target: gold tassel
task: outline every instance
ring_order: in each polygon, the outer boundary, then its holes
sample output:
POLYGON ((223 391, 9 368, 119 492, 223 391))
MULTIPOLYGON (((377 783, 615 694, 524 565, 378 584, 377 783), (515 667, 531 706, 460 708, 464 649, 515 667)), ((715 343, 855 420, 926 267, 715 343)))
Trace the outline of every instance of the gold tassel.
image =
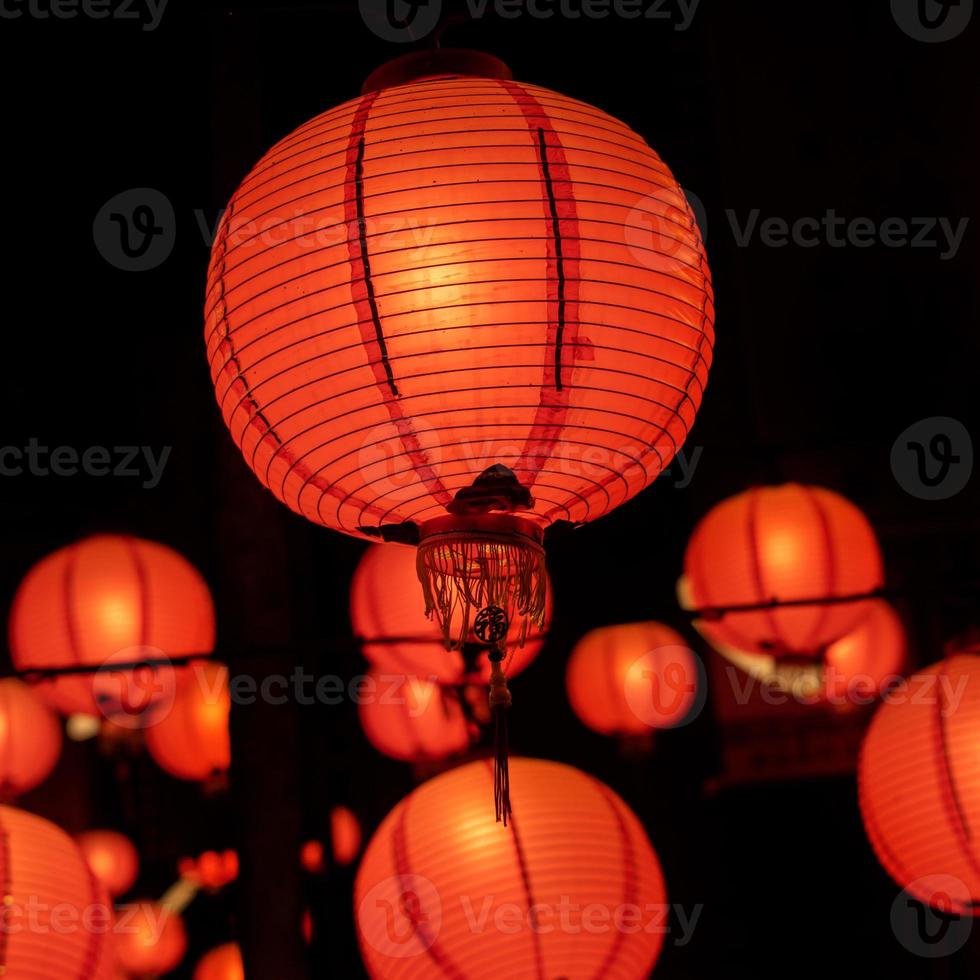
POLYGON ((506 828, 511 812, 509 769, 509 753, 508 714, 512 701, 505 674, 501 665, 504 654, 499 648, 490 652, 491 670, 489 693, 489 703, 494 725, 494 791, 496 822, 502 822, 506 828))

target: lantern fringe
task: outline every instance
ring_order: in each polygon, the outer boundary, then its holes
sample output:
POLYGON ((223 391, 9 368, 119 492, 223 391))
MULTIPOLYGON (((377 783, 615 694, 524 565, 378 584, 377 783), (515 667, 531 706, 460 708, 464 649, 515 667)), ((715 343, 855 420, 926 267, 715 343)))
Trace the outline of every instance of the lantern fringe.
POLYGON ((446 648, 461 648, 469 638, 475 613, 487 607, 498 607, 507 614, 507 634, 514 628, 514 636, 499 640, 501 648, 512 645, 504 670, 508 667, 515 647, 524 645, 531 625, 543 626, 547 583, 543 546, 524 538, 461 531, 423 539, 418 548, 417 569, 423 592, 426 616, 438 622, 446 648))

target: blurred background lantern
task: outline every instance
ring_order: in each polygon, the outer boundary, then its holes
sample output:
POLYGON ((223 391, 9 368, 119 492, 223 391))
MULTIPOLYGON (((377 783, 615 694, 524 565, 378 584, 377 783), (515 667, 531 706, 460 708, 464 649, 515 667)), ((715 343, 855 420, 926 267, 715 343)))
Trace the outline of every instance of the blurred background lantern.
POLYGON ((70 837, 59 828, 38 816, 7 806, 0 806, 0 879, 3 883, 3 941, 0 945, 0 966, 5 977, 29 980, 62 980, 66 977, 83 977, 95 980, 111 980, 113 974, 112 951, 112 909, 107 896, 70 837), (75 928, 30 928, 39 910, 59 910, 60 922, 74 922, 75 928))
POLYGON ((584 725, 604 735, 642 735, 659 728, 671 728, 687 720, 694 706, 701 681, 697 660, 683 637, 668 627, 656 622, 642 622, 603 627, 587 633, 576 645, 567 664, 566 687, 571 706, 584 725))
POLYGON ((283 502, 312 521, 344 532, 418 544, 418 570, 426 610, 439 623, 445 644, 470 642, 471 630, 494 650, 490 697, 499 733, 497 799, 506 814, 503 716, 510 703, 502 664, 508 645, 544 622, 547 593, 542 530, 555 521, 589 522, 634 496, 658 476, 684 442, 700 404, 711 359, 714 311, 710 277, 700 234, 684 193, 660 158, 629 127, 593 107, 542 88, 513 81, 505 65, 485 56, 460 69, 460 53, 440 50, 406 56, 372 76, 360 97, 318 116, 275 145, 242 182, 224 213, 212 251, 205 308, 207 352, 218 403, 231 434, 254 473, 283 502), (334 236, 326 243, 306 233, 311 223, 320 228, 358 227, 358 235, 334 236))
POLYGON ((150 901, 142 901, 119 907, 113 931, 117 964, 127 973, 136 978, 158 977, 175 969, 182 961, 187 949, 187 935, 185 925, 179 912, 162 903, 150 901))
POLYGON ((112 716, 140 716, 173 697, 176 676, 172 668, 123 672, 109 668, 109 664, 212 652, 215 638, 214 611, 209 589, 197 570, 178 553, 163 545, 129 536, 99 534, 49 554, 32 568, 18 588, 10 615, 9 638, 13 662, 18 671, 79 666, 107 667, 101 672, 45 679, 36 685, 40 694, 63 714, 82 713, 112 716))
MULTIPOLYGON (((352 863, 356 858, 361 846, 362 836, 360 824, 355 814, 346 806, 338 806, 331 809, 330 820, 331 843, 333 862, 338 866, 343 867, 352 863)), ((301 851, 301 862, 305 870, 315 874, 325 871, 324 848, 322 842, 316 839, 312 839, 305 842, 301 851)))
POLYGON ((172 705, 145 731, 146 745, 153 758, 165 771, 180 779, 202 781, 212 780, 227 772, 231 762, 231 749, 229 732, 230 694, 228 684, 228 669, 216 661, 204 661, 189 668, 178 689, 172 705))
POLYGON ((90 830, 77 835, 75 840, 89 867, 111 897, 116 898, 128 892, 136 881, 139 871, 139 858, 136 848, 126 836, 118 832, 109 830, 90 830))
POLYGON ((59 720, 31 688, 14 678, 0 679, 0 799, 12 799, 36 787, 48 777, 57 763, 62 749, 62 732, 59 720))
POLYGON ((178 863, 178 871, 182 878, 210 891, 217 891, 238 878, 239 869, 239 859, 236 851, 229 849, 221 852, 211 850, 203 852, 197 859, 186 857, 180 859, 178 863))
POLYGON ((601 977, 605 980, 646 980, 663 944, 663 932, 654 927, 666 910, 666 890, 657 857, 637 817, 611 789, 579 770, 557 763, 515 757, 511 762, 513 821, 506 829, 487 822, 487 793, 493 777, 490 763, 481 760, 449 771, 420 786, 392 810, 367 846, 355 883, 355 913, 362 952, 370 977, 397 980, 445 975, 475 980, 501 977, 601 977), (636 929, 626 930, 613 924, 624 909, 633 910, 636 929), (580 921, 585 907, 602 917, 604 927, 588 928, 580 921), (489 913, 486 929, 476 930, 467 919, 483 910, 489 913), (494 925, 500 908, 511 910, 506 931, 494 925))
POLYGON ((778 657, 815 657, 832 643, 857 627, 870 610, 869 601, 826 603, 821 600, 867 594, 883 585, 882 559, 874 530, 860 510, 842 496, 826 489, 792 483, 773 487, 756 487, 719 503, 698 523, 686 548, 684 566, 691 602, 698 610, 773 602, 794 603, 809 599, 814 602, 702 617, 697 628, 713 642, 747 652, 765 653, 778 657))
POLYGON ((233 942, 215 948, 206 954, 198 963, 193 976, 193 980, 245 980, 244 966, 239 946, 233 942))
POLYGON ((953 656, 911 676, 880 705, 868 730, 861 752, 858 778, 860 802, 865 829, 879 861, 898 884, 919 901, 959 915, 975 915, 980 907, 980 851, 975 834, 980 820, 980 657, 972 653, 953 656))
POLYGON ((386 673, 373 670, 368 673, 369 683, 359 700, 358 713, 363 732, 378 751, 400 761, 417 762, 442 759, 467 751, 471 743, 471 729, 455 691, 443 688, 424 678, 386 673))
POLYGON ((906 673, 908 662, 906 634, 900 618, 887 602, 875 599, 868 602, 869 612, 857 627, 827 647, 822 657, 812 661, 791 661, 765 654, 747 653, 722 645, 716 648, 720 654, 751 676, 793 696, 802 702, 827 703, 839 707, 862 705, 880 696, 906 673))
MULTIPOLYGON (((350 606, 354 634, 360 639, 364 656, 378 669, 389 673, 402 672, 436 680, 445 686, 489 681, 490 667, 485 656, 478 657, 468 666, 462 652, 457 648, 446 650, 440 627, 426 616, 418 592, 418 576, 414 549, 396 545, 372 545, 364 554, 352 579, 350 606)), ((532 626, 522 647, 513 638, 508 645, 507 675, 512 677, 519 673, 538 655, 550 625, 552 612, 550 587, 547 594, 544 619, 541 626, 532 626)))

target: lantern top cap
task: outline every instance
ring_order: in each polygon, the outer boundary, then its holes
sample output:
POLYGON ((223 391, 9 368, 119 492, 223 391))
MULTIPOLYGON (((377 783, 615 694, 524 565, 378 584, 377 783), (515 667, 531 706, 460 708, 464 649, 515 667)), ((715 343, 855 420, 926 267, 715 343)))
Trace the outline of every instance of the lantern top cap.
POLYGON ((443 75, 457 75, 510 80, 513 76, 509 67, 501 60, 484 52, 459 48, 434 48, 430 50, 419 51, 400 56, 384 63, 372 72, 365 81, 361 90, 362 95, 428 77, 443 75))

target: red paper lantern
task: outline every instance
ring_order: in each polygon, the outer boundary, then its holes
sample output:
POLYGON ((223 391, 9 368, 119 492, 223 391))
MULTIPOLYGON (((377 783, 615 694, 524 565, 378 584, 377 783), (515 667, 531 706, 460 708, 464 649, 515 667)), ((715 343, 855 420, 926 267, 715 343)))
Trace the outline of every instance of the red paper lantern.
POLYGON ((371 743, 379 752, 401 761, 414 762, 443 759, 466 751, 471 744, 469 728, 459 701, 455 694, 424 678, 400 675, 386 675, 372 671, 358 707, 359 718, 365 734, 371 743))
POLYGON ((695 703, 699 682, 698 663, 682 636, 656 621, 603 627, 586 634, 576 645, 567 664, 566 686, 572 709, 586 726, 604 735, 637 735, 649 733, 652 729, 673 727, 687 719, 695 703))
POLYGON ((240 948, 236 943, 229 943, 213 949, 200 960, 195 970, 194 980, 245 980, 245 973, 240 948))
POLYGON ((46 704, 26 685, 14 678, 0 679, 0 797, 7 799, 18 796, 36 787, 48 777, 58 761, 62 747, 62 733, 60 724, 46 704))
POLYGON ((858 775, 860 803, 865 829, 880 862, 901 887, 922 902, 962 915, 976 915, 980 905, 980 850, 974 833, 980 822, 980 657, 968 654, 954 656, 911 677, 878 708, 863 742, 858 775))
POLYGON ((107 665, 107 669, 94 674, 64 676, 39 682, 38 691, 60 712, 139 717, 158 701, 162 707, 174 695, 174 670, 113 671, 108 665, 153 657, 207 654, 214 648, 214 610, 208 586, 194 567, 175 551, 163 545, 129 536, 99 535, 61 549, 38 562, 25 577, 16 594, 10 616, 9 637, 13 663, 18 670, 107 665))
POLYGON ((684 565, 693 604, 699 609, 779 602, 818 601, 750 611, 729 612, 717 619, 705 618, 698 626, 710 641, 750 652, 767 653, 779 657, 813 657, 859 625, 870 609, 868 601, 819 604, 820 600, 868 593, 881 587, 883 581, 882 560, 875 533, 861 511, 840 495, 823 488, 794 484, 771 487, 756 487, 717 504, 696 526, 686 549, 684 565))
POLYGON ((237 879, 239 871, 239 859, 236 851, 230 850, 219 852, 209 850, 202 853, 196 860, 190 857, 181 858, 178 864, 178 871, 181 877, 211 891, 216 891, 237 879))
POLYGON ((331 812, 331 834, 334 862, 341 867, 351 864, 355 859, 360 851, 362 840, 362 833, 360 823, 356 815, 347 806, 336 806, 331 812))
POLYGON ((6 806, 0 806, 0 880, 3 884, 3 941, 0 945, 0 973, 12 980, 63 980, 68 977, 108 980, 113 976, 111 930, 113 913, 107 897, 71 838, 59 828, 38 816, 6 806), (32 927, 43 910, 59 909, 60 928, 32 927))
MULTIPOLYGON (((521 646, 530 628, 544 622, 546 594, 543 530, 555 521, 579 523, 595 519, 637 494, 668 465, 692 425, 707 378, 713 340, 712 289, 701 237, 683 192, 659 157, 624 124, 591 105, 518 81, 496 59, 442 51, 407 56, 370 78, 362 96, 313 119, 274 146, 246 177, 224 213, 211 256, 206 304, 206 343, 217 399, 233 437, 256 475, 279 499, 310 520, 347 533, 417 544, 425 613, 435 616, 447 647, 482 639, 493 649, 490 700, 499 726, 510 699, 502 663, 510 640, 521 646)), ((506 815, 506 768, 501 764, 498 795, 506 815)))
POLYGON ((663 944, 661 917, 667 911, 665 886, 657 858, 637 817, 612 790, 586 774, 563 764, 529 759, 511 760, 513 815, 507 829, 487 822, 487 794, 494 775, 488 762, 474 762, 436 777, 407 796, 384 820, 365 851, 355 884, 355 912, 362 953, 370 976, 387 980, 444 976, 477 980, 505 977, 601 977, 605 980, 646 980, 663 944))
POLYGON ((176 910, 156 902, 144 901, 125 906, 119 910, 113 932, 115 939, 115 955, 119 966, 128 973, 136 977, 156 977, 169 972, 177 967, 183 959, 187 948, 187 933, 182 917, 176 910))
MULTIPOLYGON (((415 551, 400 545, 373 545, 364 553, 352 579, 350 609, 354 634, 361 639, 364 656, 380 671, 392 673, 401 672, 436 680, 446 686, 490 680, 490 665, 484 656, 478 659, 476 669, 468 668, 459 648, 446 649, 439 626, 426 617, 418 596, 418 577, 415 551)), ((537 656, 550 626, 553 602, 548 590, 543 624, 532 628, 523 646, 514 639, 507 645, 507 676, 515 676, 537 656)))
POLYGON ((154 760, 165 770, 178 779, 205 781, 221 775, 231 766, 231 751, 229 729, 230 697, 227 668, 220 663, 209 661, 194 666, 178 689, 174 702, 169 711, 146 730, 146 745, 154 760))
POLYGON ((130 840, 123 834, 108 830, 93 830, 76 835, 76 842, 93 873, 100 881, 111 897, 115 898, 128 892, 137 879, 139 870, 139 858, 136 849, 130 840))

